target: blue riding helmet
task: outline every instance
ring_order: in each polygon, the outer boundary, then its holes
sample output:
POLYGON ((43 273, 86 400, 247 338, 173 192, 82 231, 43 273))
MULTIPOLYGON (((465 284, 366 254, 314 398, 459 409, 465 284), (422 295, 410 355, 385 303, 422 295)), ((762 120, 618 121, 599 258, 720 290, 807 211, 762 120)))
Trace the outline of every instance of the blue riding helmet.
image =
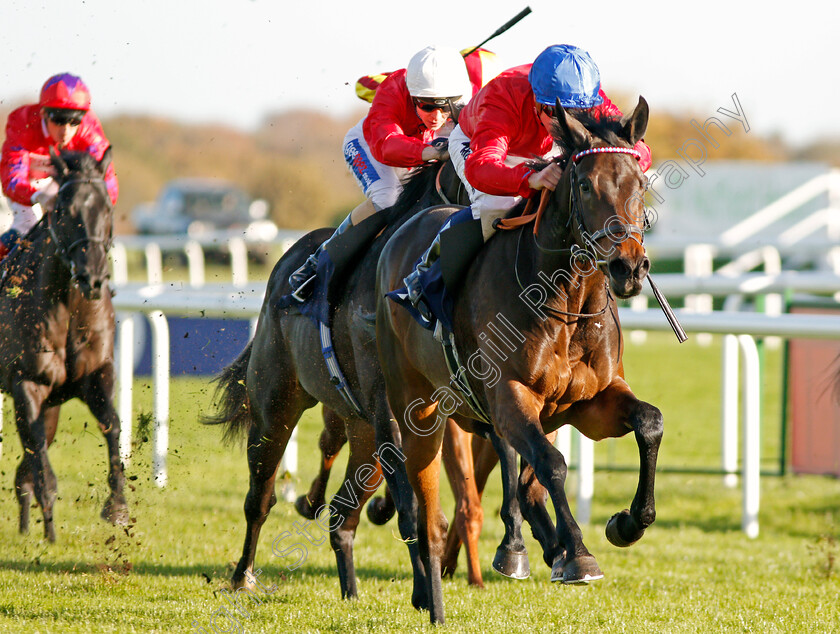
POLYGON ((549 46, 535 60, 529 73, 529 80, 536 99, 539 103, 554 106, 558 98, 563 108, 590 108, 601 104, 604 100, 599 96, 600 84, 600 73, 598 67, 587 52, 575 46, 566 44, 549 46))

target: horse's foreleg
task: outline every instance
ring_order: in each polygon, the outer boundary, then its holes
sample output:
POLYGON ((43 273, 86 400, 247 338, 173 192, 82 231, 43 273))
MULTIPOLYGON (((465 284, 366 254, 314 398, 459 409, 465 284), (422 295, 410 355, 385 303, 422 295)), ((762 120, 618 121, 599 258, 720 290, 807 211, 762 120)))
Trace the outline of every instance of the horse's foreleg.
POLYGON ((630 546, 641 538, 646 528, 654 522, 656 513, 655 508, 654 485, 657 458, 663 432, 663 420, 661 412, 655 407, 645 402, 637 401, 628 419, 634 431, 640 454, 640 468, 637 489, 629 510, 625 509, 612 517, 608 522, 606 528, 606 536, 613 545, 621 547, 630 546))
POLYGON ((113 393, 114 389, 113 367, 110 366, 89 377, 87 388, 83 390, 85 402, 96 419, 106 441, 109 459, 109 469, 108 484, 111 492, 102 509, 101 517, 112 524, 119 525, 127 525, 129 520, 128 507, 124 493, 125 478, 119 448, 119 441, 121 425, 118 415, 113 405, 113 393))
POLYGON ((353 552, 353 545, 362 507, 372 495, 382 480, 382 473, 378 462, 374 456, 375 443, 373 430, 366 422, 354 419, 347 422, 347 428, 351 449, 344 480, 330 504, 330 543, 335 553, 338 569, 342 598, 348 599, 355 598, 358 594, 353 552))
POLYGON ((443 461, 456 502, 453 524, 449 528, 441 566, 443 576, 452 576, 456 568, 459 549, 462 542, 466 546, 468 565, 468 584, 484 588, 478 554, 478 541, 483 522, 483 512, 475 481, 475 473, 471 441, 472 435, 459 427, 452 419, 448 419, 443 439, 442 454, 443 461))
POLYGON ((302 516, 310 520, 314 520, 316 511, 324 506, 326 490, 332 466, 341 449, 347 441, 344 422, 335 412, 324 406, 323 411, 324 428, 319 438, 319 449, 321 453, 321 463, 319 473, 312 482, 308 493, 297 498, 295 502, 295 507, 302 516))
MULTIPOLYGON (((24 452, 24 463, 28 463, 32 481, 31 489, 42 510, 44 521, 45 538, 52 543, 56 540, 53 511, 54 503, 57 496, 57 483, 47 455, 48 440, 43 403, 49 392, 49 387, 29 381, 20 381, 13 390, 16 423, 24 452)), ((26 468, 22 464, 21 483, 26 487, 26 468)), ((21 521, 24 513, 21 509, 21 521)))
POLYGON ((654 481, 656 464, 663 431, 663 419, 660 411, 653 406, 636 398, 623 379, 618 378, 610 386, 588 401, 577 404, 569 412, 569 417, 573 425, 586 435, 595 440, 611 437, 619 437, 633 431, 638 445, 640 456, 640 469, 638 486, 630 508, 613 516, 607 523, 606 534, 610 542, 617 546, 628 546, 640 539, 645 530, 655 519, 654 481))
POLYGON ((376 456, 380 464, 397 511, 400 536, 407 547, 413 571, 413 587, 411 603, 417 609, 427 609, 429 604, 426 586, 426 571, 419 554, 417 525, 418 511, 417 499, 408 479, 400 431, 384 395, 376 401, 374 423, 376 439, 376 456))
POLYGON ((565 583, 584 583, 604 577, 595 559, 585 546, 580 528, 572 515, 564 489, 567 472, 567 466, 564 458, 545 436, 537 415, 542 405, 527 391, 523 389, 510 394, 501 394, 497 399, 499 411, 493 416, 498 427, 497 431, 507 439, 528 464, 533 467, 537 480, 549 492, 556 514, 556 530, 558 542, 566 552, 565 561, 558 561, 552 575, 553 580, 561 579, 565 583), (562 577, 558 573, 562 566, 562 577))
MULTIPOLYGON (((427 593, 429 600, 430 621, 434 624, 444 624, 441 559, 447 526, 440 504, 439 491, 442 433, 442 429, 429 436, 407 436, 402 439, 405 450, 407 473, 418 500, 418 541, 420 553, 426 572, 427 593)), ((420 429, 428 429, 430 425, 419 422, 420 429)))
MULTIPOLYGON (((16 471, 15 482, 16 495, 20 507, 19 518, 19 533, 27 533, 29 529, 30 510, 34 491, 34 479, 32 465, 28 458, 29 454, 24 451, 24 456, 16 471)), ((60 412, 60 405, 44 409, 44 419, 47 447, 51 445, 55 436, 60 412)))
POLYGON ((562 576, 562 564, 565 557, 565 551, 559 542, 555 526, 546 508, 546 502, 548 495, 546 488, 541 485, 537 479, 533 468, 523 460, 519 478, 519 485, 517 494, 523 515, 531 527, 533 536, 540 544, 543 550, 543 558, 545 562, 553 572, 553 576, 562 576))

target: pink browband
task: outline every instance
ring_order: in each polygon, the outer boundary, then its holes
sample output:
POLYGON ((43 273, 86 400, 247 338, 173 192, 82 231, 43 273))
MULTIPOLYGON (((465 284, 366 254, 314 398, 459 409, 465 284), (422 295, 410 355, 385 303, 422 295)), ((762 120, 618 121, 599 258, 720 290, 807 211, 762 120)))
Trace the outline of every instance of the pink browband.
POLYGON ((602 153, 616 153, 629 154, 633 156, 638 160, 641 160, 641 153, 634 149, 612 146, 600 147, 592 148, 579 152, 572 157, 573 162, 575 163, 579 162, 582 158, 588 155, 602 153))

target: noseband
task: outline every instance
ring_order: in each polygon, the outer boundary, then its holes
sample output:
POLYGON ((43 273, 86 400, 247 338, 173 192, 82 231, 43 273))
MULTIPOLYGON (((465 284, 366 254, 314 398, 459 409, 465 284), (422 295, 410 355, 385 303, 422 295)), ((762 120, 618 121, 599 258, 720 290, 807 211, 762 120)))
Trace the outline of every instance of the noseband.
POLYGON ((570 168, 570 213, 567 228, 571 229, 572 220, 577 224, 577 230, 582 239, 583 245, 581 249, 591 256, 598 265, 604 264, 603 260, 598 260, 598 254, 593 245, 598 240, 604 237, 609 237, 618 243, 629 237, 631 237, 643 246, 644 236, 644 231, 647 227, 647 219, 645 215, 645 227, 643 228, 634 223, 625 223, 610 221, 607 226, 593 233, 589 233, 584 222, 580 201, 580 187, 576 167, 582 158, 590 155, 606 153, 617 154, 628 154, 640 160, 642 155, 635 149, 612 146, 604 146, 584 150, 572 156, 570 168))

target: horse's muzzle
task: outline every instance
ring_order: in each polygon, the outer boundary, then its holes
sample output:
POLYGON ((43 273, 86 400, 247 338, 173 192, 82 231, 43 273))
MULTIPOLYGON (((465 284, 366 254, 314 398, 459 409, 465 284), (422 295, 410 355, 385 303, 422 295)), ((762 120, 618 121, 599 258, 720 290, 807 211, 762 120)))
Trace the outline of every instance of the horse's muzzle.
POLYGON ((650 269, 650 261, 646 256, 633 260, 624 256, 620 255, 611 260, 608 265, 611 291, 618 297, 624 299, 636 296, 641 292, 642 284, 650 269))
POLYGON ((103 292, 108 289, 108 277, 99 277, 92 279, 88 276, 83 275, 76 278, 76 283, 83 296, 88 300, 100 300, 103 296, 103 292))

